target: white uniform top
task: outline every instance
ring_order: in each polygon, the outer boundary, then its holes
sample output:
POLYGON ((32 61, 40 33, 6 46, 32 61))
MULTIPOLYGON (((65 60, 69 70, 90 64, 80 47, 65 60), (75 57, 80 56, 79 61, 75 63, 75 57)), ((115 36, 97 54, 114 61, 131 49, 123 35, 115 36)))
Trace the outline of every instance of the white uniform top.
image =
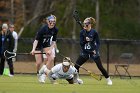
POLYGON ((70 79, 74 77, 74 74, 78 74, 77 70, 74 66, 70 66, 69 70, 67 72, 63 72, 63 66, 61 62, 60 64, 58 64, 51 69, 52 73, 55 73, 51 76, 54 78, 61 78, 70 79))

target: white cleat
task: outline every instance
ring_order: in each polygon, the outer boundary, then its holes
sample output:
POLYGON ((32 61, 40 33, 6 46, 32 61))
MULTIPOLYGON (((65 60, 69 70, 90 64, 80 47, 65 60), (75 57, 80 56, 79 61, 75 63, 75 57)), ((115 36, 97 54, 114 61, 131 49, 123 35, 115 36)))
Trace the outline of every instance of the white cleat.
POLYGON ((44 74, 40 75, 38 75, 38 79, 40 83, 45 83, 46 79, 46 75, 44 74))
POLYGON ((14 77, 15 76, 11 74, 7 75, 10 77, 14 77))
POLYGON ((107 81, 107 85, 112 85, 112 80, 110 78, 110 77, 106 79, 107 81))
POLYGON ((42 79, 39 79, 40 84, 41 83, 45 83, 46 82, 42 79))

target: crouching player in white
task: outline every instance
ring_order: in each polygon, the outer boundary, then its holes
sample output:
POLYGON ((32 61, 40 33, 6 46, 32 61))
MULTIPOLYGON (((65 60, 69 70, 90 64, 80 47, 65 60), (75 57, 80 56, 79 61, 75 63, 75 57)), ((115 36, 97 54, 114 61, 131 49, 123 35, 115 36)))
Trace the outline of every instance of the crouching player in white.
MULTIPOLYGON (((79 84, 83 84, 83 82, 80 78, 79 80, 79 76, 77 70, 74 66, 71 65, 71 62, 69 57, 65 57, 67 58, 64 58, 62 63, 58 64, 51 69, 50 71, 46 70, 43 71, 47 73, 48 73, 48 77, 50 80, 52 84, 57 84, 56 79, 66 79, 67 80, 69 84, 75 84, 75 83, 79 84)), ((41 78, 44 78, 45 79, 42 75, 41 78)))

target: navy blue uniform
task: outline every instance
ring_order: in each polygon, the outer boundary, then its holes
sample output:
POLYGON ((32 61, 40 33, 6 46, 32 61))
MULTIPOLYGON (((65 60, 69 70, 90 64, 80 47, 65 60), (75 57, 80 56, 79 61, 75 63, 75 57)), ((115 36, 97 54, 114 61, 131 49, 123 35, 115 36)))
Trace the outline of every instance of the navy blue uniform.
POLYGON ((82 51, 80 51, 84 54, 88 54, 91 55, 91 58, 93 54, 94 55, 93 58, 100 56, 99 55, 99 47, 100 43, 98 33, 93 29, 90 30, 92 31, 87 31, 83 29, 82 31, 81 29, 80 36, 80 44, 82 51), (95 50, 97 54, 95 56, 93 53, 94 49, 95 50), (89 41, 86 41, 86 37, 90 38, 89 39, 89 41))
POLYGON ((87 31, 83 29, 82 31, 81 29, 80 36, 80 40, 81 52, 79 57, 76 62, 75 67, 78 71, 79 73, 79 67, 83 64, 90 58, 95 61, 96 64, 99 69, 105 77, 106 78, 110 77, 109 76, 108 74, 102 65, 100 58, 99 51, 100 42, 98 34, 96 31, 97 30, 92 29, 89 31, 87 31), (94 49, 96 52, 96 54, 93 53, 94 49), (86 40, 86 37, 90 38, 88 39, 90 40, 86 40), (77 64, 79 65, 76 65, 77 64))
POLYGON ((38 44, 36 48, 38 50, 43 48, 50 47, 51 46, 51 42, 50 41, 52 37, 52 41, 56 41, 57 37, 58 29, 55 27, 51 29, 46 25, 45 25, 42 27, 41 28, 38 32, 35 39, 38 40, 38 44))
MULTIPOLYGON (((0 33, 0 59, 1 57, 0 66, 0 75, 2 75, 4 70, 4 65, 5 59, 4 54, 5 50, 7 50, 11 52, 13 52, 14 46, 14 39, 12 33, 9 31, 7 31, 7 34, 3 35, 5 34, 0 33)), ((10 72, 10 74, 14 75, 12 74, 14 74, 13 69, 13 65, 12 58, 8 59, 7 60, 9 66, 10 72)))

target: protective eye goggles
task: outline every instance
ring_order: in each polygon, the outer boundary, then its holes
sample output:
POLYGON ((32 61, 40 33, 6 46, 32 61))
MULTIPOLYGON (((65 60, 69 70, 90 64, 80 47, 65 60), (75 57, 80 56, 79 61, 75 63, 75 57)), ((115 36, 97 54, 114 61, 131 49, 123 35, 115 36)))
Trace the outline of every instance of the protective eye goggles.
POLYGON ((56 21, 51 21, 50 19, 49 24, 51 24, 55 25, 56 23, 56 21))
POLYGON ((82 24, 87 26, 92 23, 89 22, 84 23, 82 24))

